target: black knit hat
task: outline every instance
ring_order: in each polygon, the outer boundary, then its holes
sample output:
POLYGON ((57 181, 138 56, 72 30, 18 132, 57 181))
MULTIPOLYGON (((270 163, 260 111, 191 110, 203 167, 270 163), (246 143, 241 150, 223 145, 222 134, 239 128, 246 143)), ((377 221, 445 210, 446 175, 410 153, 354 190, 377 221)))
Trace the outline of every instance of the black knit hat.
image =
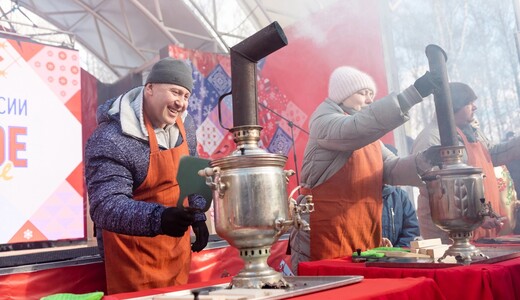
POLYGON ((476 95, 469 85, 459 82, 450 82, 449 84, 452 101, 453 111, 456 112, 468 104, 476 100, 477 96, 476 95))
POLYGON ((151 83, 163 83, 174 84, 187 88, 191 94, 193 87, 192 68, 188 63, 183 60, 175 59, 169 57, 162 59, 155 64, 154 65, 146 80, 146 84, 151 83))

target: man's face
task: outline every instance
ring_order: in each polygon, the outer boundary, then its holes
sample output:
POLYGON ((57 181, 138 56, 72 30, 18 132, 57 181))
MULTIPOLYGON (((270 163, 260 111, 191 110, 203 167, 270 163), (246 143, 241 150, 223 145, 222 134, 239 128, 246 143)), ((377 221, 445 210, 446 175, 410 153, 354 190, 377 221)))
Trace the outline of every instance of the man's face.
POLYGON ((357 111, 359 111, 373 102, 374 98, 374 93, 372 90, 368 89, 361 89, 363 90, 358 91, 343 101, 342 104, 346 107, 351 108, 357 111))
POLYGON ((144 95, 144 110, 147 116, 150 120, 154 128, 163 128, 168 125, 174 124, 178 116, 179 116, 187 109, 190 93, 187 89, 181 86, 173 84, 166 84, 150 83, 145 86, 144 95))
POLYGON ((454 117, 456 125, 460 127, 471 123, 475 118, 475 112, 477 108, 474 101, 471 102, 464 106, 454 114, 454 117))

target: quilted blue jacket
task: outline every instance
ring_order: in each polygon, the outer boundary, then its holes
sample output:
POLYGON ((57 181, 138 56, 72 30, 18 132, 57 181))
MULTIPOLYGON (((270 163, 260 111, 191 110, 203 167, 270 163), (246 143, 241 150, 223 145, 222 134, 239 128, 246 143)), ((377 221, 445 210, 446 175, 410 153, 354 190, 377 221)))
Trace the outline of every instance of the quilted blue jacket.
POLYGON ((415 209, 406 191, 400 188, 389 185, 384 185, 383 190, 383 203, 382 224, 383 236, 389 239, 394 247, 409 247, 414 238, 420 236, 420 233, 418 221, 415 209))

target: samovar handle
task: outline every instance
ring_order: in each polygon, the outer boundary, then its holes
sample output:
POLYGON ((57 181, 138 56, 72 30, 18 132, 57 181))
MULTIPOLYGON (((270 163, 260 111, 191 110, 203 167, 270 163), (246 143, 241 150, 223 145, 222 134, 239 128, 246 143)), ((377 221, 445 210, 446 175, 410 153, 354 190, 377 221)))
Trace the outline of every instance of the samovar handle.
POLYGON ((314 204, 312 201, 312 195, 303 195, 304 199, 306 199, 305 203, 298 203, 293 197, 296 192, 302 187, 298 186, 292 190, 288 198, 290 215, 289 217, 290 219, 289 221, 291 225, 297 229, 300 229, 305 231, 309 231, 310 227, 308 222, 302 218, 302 214, 308 214, 314 211, 314 204))
POLYGON ((479 215, 485 217, 483 216, 488 216, 492 218, 494 218, 498 220, 502 219, 502 218, 499 214, 495 212, 490 202, 486 202, 486 200, 485 198, 481 198, 480 201, 482 205, 480 212, 479 210, 479 215))
POLYGON ((213 190, 217 191, 220 198, 224 197, 225 190, 227 189, 226 185, 220 181, 220 168, 218 167, 208 167, 198 171, 198 175, 206 178, 206 185, 207 185, 213 190))

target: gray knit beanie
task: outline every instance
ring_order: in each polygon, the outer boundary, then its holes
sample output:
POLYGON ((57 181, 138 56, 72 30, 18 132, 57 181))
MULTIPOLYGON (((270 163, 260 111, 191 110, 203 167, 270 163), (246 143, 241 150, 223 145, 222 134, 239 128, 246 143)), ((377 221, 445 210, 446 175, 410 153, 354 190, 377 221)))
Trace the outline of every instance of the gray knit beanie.
POLYGON ((335 69, 331 75, 329 80, 328 97, 329 98, 336 103, 340 103, 358 91, 365 89, 371 89, 375 95, 376 93, 376 86, 372 77, 367 74, 352 67, 347 66, 343 66, 335 69))
POLYGON ((174 84, 187 88, 191 94, 193 87, 192 68, 188 63, 182 60, 167 57, 167 58, 162 59, 153 65, 152 69, 147 78, 146 84, 151 83, 163 83, 174 84))
POLYGON ((450 82, 449 85, 452 101, 453 111, 456 112, 468 104, 476 100, 477 96, 469 85, 459 82, 450 82))

